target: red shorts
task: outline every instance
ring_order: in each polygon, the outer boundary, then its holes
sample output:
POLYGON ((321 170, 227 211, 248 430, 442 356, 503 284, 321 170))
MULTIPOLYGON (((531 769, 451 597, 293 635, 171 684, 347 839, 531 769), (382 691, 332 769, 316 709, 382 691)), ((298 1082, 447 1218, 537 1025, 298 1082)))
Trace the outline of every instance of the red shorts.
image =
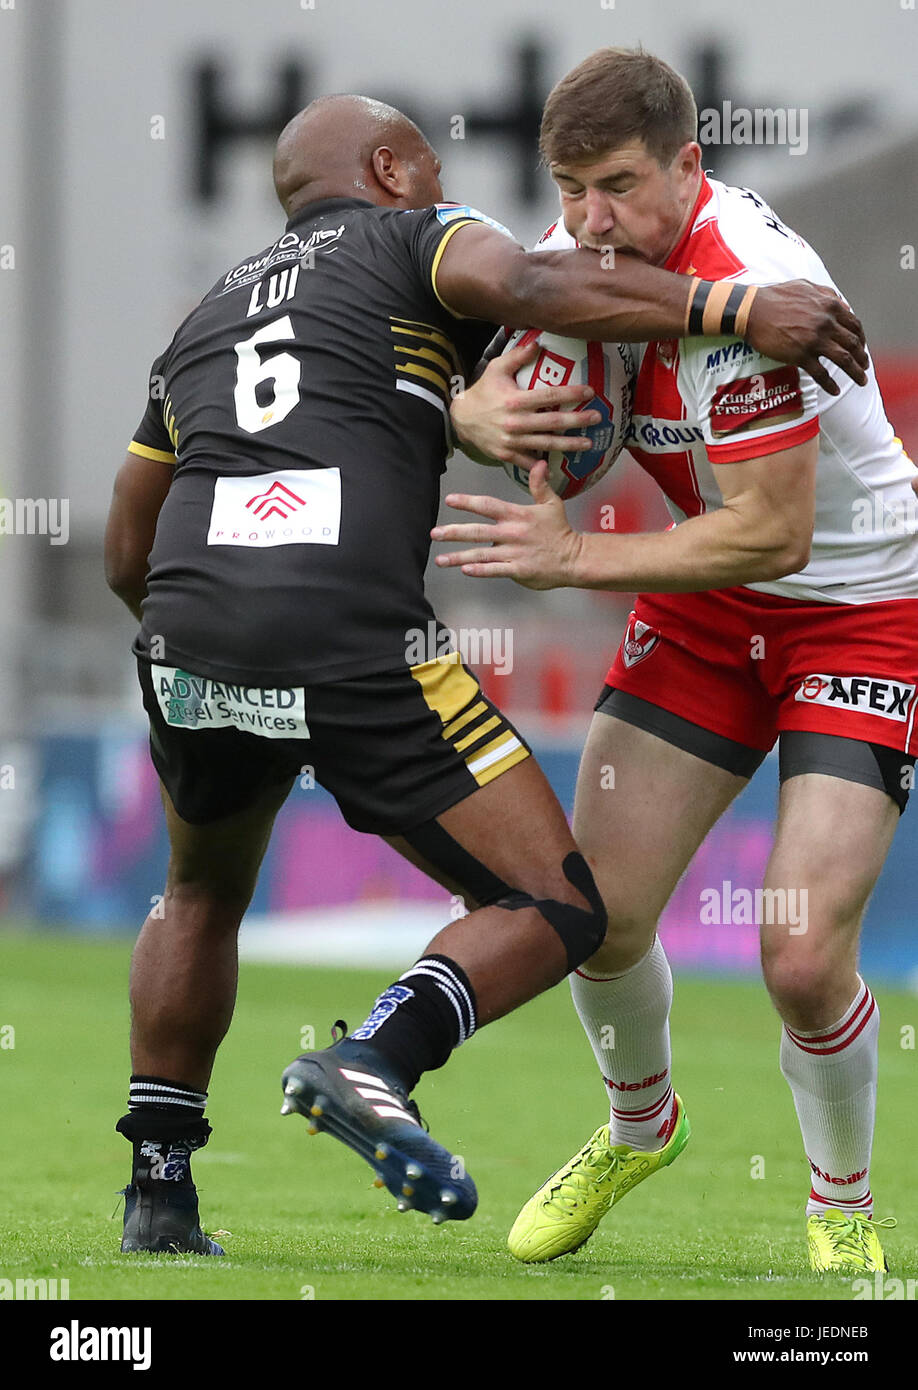
POLYGON ((639 595, 615 660, 606 677, 606 683, 724 737, 757 749, 769 750, 782 730, 800 730, 872 742, 910 754, 918 752, 915 711, 918 688, 918 598, 852 605, 793 601, 739 587, 710 592, 639 595))

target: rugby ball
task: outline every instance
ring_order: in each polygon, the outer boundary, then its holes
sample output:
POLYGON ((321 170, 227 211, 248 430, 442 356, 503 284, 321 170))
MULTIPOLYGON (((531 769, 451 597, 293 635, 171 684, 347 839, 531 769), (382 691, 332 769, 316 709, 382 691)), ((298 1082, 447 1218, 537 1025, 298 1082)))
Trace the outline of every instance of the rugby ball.
MULTIPOLYGON (((572 339, 533 329, 521 330, 511 333, 504 351, 538 340, 540 349, 537 357, 516 374, 517 385, 530 391, 573 383, 592 386, 593 398, 574 408, 580 411, 598 411, 602 417, 599 423, 566 433, 589 437, 594 443, 589 450, 565 452, 562 447, 547 453, 550 485, 562 499, 572 498, 590 488, 606 474, 620 454, 631 423, 632 397, 635 368, 629 345, 572 339)), ((528 491, 528 471, 516 465, 505 462, 504 469, 514 482, 528 491)))

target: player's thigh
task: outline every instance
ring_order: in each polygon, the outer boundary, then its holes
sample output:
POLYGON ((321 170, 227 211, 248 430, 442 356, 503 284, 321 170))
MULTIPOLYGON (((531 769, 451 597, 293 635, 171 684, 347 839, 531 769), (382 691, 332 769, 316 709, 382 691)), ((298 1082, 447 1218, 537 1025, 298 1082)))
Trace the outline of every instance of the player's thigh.
POLYGON ((170 844, 167 891, 192 890, 206 893, 212 900, 247 904, 252 896, 277 814, 293 784, 293 776, 288 781, 262 788, 244 809, 203 823, 194 823, 182 818, 165 786, 160 784, 170 844))
POLYGON ((356 830, 378 834, 439 882, 472 902, 493 901, 509 889, 538 896, 569 896, 575 892, 564 873, 564 859, 576 850, 563 810, 520 734, 483 692, 474 676, 452 653, 443 659, 335 684, 326 692, 314 692, 310 725, 317 751, 315 776, 333 793, 347 822, 356 830))
POLYGON ((438 819, 440 826, 471 855, 499 879, 532 896, 569 896, 572 890, 562 868, 566 857, 578 850, 563 810, 535 757, 530 756, 444 812, 438 819))
POLYGON ((403 835, 398 836, 384 835, 380 837, 404 859, 440 886, 458 902, 460 900, 466 911, 473 911, 478 905, 478 900, 472 892, 469 883, 458 878, 444 866, 422 853, 416 845, 403 835))
POLYGON ((629 922, 654 924, 705 836, 749 780, 673 744, 665 738, 610 714, 594 714, 578 775, 572 831, 594 874, 609 913, 610 931, 629 922))
POLYGON ((781 787, 776 835, 763 886, 772 895, 763 901, 762 948, 766 972, 772 959, 792 954, 801 970, 805 963, 850 959, 855 952, 862 914, 887 856, 901 814, 891 797, 879 788, 820 773, 806 773, 785 781, 781 787))
POLYGON ((484 785, 471 791, 438 815, 396 837, 384 837, 391 846, 450 893, 461 897, 467 909, 504 898, 508 891, 525 893, 537 899, 552 896, 570 900, 581 892, 565 873, 565 860, 578 851, 559 801, 535 759, 530 755, 484 785))

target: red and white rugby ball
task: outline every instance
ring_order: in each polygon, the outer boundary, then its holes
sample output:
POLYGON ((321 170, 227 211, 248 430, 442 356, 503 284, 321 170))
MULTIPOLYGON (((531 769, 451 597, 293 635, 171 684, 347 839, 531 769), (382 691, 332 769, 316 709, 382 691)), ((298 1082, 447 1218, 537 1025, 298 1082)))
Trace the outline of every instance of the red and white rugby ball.
MULTIPOLYGON (((635 368, 629 345, 571 339, 532 329, 512 332, 504 351, 538 340, 540 348, 537 358, 517 373, 516 382, 522 389, 533 390, 572 383, 590 385, 594 390, 593 398, 574 408, 579 411, 598 411, 602 417, 600 423, 567 432, 588 437, 594 442, 590 450, 564 452, 563 446, 548 453, 549 483, 562 499, 572 498, 590 488, 605 475, 619 456, 631 424, 632 398, 635 368)), ((503 467, 512 480, 528 491, 528 471, 508 462, 503 467)))

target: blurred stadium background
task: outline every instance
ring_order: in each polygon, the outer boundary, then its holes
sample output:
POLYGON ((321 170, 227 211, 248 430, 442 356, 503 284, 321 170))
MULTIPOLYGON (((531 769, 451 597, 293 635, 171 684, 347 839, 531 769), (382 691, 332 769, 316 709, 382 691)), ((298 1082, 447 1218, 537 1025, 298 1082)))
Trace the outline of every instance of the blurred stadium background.
MULTIPOLYGON (((641 42, 688 75, 701 109, 787 107, 806 112, 807 147, 707 144, 704 164, 720 178, 754 187, 817 248, 866 325, 891 419, 918 459, 918 360, 914 244, 918 237, 918 88, 914 80, 918 16, 909 0, 777 0, 765 10, 708 0, 468 0, 462 5, 416 0, 130 0, 3 0, 0 4, 2 350, 0 492, 6 498, 68 499, 67 544, 40 535, 0 537, 0 905, 5 923, 84 933, 134 933, 162 888, 166 843, 130 654, 133 623, 103 585, 101 539, 113 478, 144 405, 148 365, 187 312, 228 264, 276 237, 283 223, 270 183, 271 142, 288 117, 317 94, 355 90, 393 102, 413 115, 442 153, 447 196, 479 206, 531 243, 555 216, 554 191, 535 159, 540 104, 555 79, 597 46, 641 42)), ((331 801, 306 776, 283 811, 243 938, 248 956, 370 965, 405 962, 449 913, 442 894, 380 844, 347 830, 331 801)), ((455 627, 508 629, 514 638, 512 671, 480 670, 488 690, 532 739, 567 807, 592 705, 629 610, 626 597, 578 593, 531 594, 503 581, 487 585, 431 572, 430 590, 441 617, 455 627)), ((701 925, 701 888, 756 887, 767 854, 775 799, 775 772, 768 764, 699 855, 668 910, 665 942, 674 965, 713 972, 755 972, 758 933, 754 925, 701 925)), ((913 809, 870 908, 864 967, 901 985, 918 983, 918 947, 912 912, 913 809)), ((573 509, 579 525, 595 527, 600 504, 612 501, 619 529, 655 529, 667 520, 653 488, 624 456, 609 479, 573 509)), ((451 486, 514 495, 511 483, 455 455, 448 476, 451 486)))

